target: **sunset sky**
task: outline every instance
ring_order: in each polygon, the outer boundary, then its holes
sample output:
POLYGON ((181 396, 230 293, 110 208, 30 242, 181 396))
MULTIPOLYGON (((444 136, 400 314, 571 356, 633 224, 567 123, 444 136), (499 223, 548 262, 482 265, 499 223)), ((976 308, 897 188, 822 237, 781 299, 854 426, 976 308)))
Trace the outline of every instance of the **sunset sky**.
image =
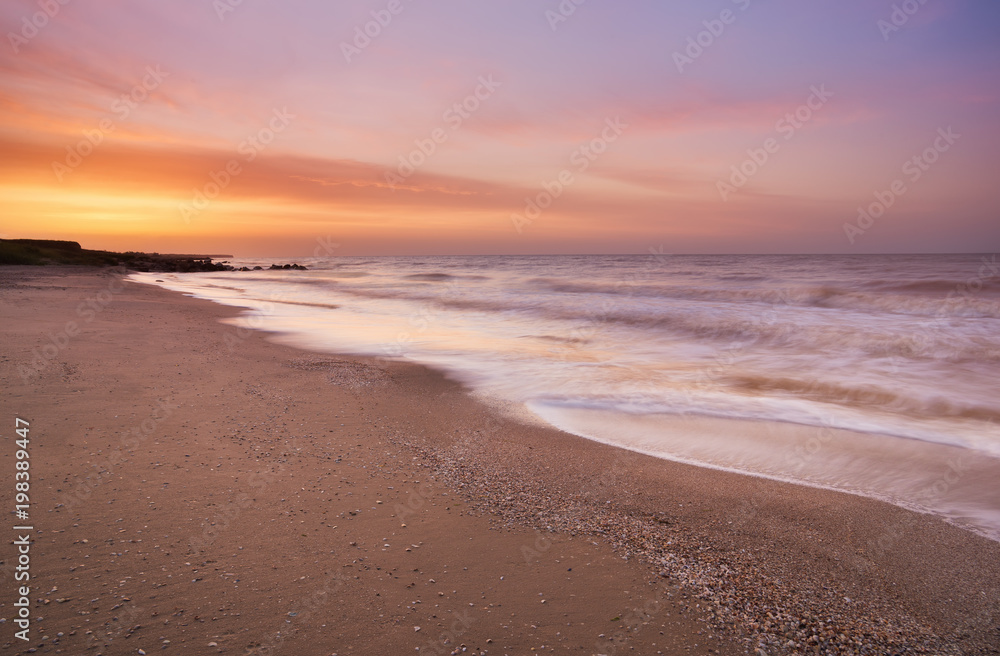
POLYGON ((246 255, 312 255, 320 243, 339 243, 338 254, 557 253, 645 252, 652 247, 675 253, 984 252, 1000 247, 1000 38, 1000 4, 992 0, 845 0, 819 3, 772 0, 607 1, 597 0, 375 0, 360 2, 233 0, 114 1, 104 0, 7 0, 0 8, 4 42, 0 51, 0 236, 74 239, 91 248, 246 255))

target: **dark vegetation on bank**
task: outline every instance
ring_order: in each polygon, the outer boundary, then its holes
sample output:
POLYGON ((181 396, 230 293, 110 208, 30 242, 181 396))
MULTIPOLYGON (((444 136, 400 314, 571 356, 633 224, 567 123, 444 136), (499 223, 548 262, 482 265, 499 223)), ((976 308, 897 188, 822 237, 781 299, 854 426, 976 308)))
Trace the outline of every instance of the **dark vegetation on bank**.
MULTIPOLYGON (((104 267, 118 266, 137 271, 180 272, 231 271, 235 270, 250 271, 247 267, 236 268, 226 262, 213 262, 213 257, 230 258, 230 255, 164 254, 129 251, 122 253, 110 251, 83 249, 79 243, 74 241, 29 239, 0 239, 0 265, 78 265, 104 267)), ((307 268, 297 264, 273 265, 269 269, 289 269, 304 270, 307 268)), ((253 267, 259 271, 263 267, 253 267)))

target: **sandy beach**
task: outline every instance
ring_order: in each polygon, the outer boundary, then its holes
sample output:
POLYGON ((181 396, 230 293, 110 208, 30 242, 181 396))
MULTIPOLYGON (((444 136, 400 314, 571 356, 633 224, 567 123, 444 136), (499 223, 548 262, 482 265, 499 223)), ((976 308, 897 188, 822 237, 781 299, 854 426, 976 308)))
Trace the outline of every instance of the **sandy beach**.
POLYGON ((406 363, 302 351, 278 343, 267 335, 219 323, 238 311, 124 279, 117 269, 5 267, 1 270, 4 474, 13 506, 15 418, 30 422, 30 641, 15 638, 17 550, 9 543, 2 555, 3 648, 11 653, 120 654, 507 654, 550 653, 609 654, 1000 654, 1000 544, 933 518, 866 498, 668 462, 520 421, 485 405, 440 373, 406 363))

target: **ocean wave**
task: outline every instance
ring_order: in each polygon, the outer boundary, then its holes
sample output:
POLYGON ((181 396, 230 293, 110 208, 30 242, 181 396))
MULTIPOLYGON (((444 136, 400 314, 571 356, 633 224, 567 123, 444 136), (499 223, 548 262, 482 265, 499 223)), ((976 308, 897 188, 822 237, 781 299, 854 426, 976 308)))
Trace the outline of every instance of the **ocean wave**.
POLYGON ((429 273, 410 274, 401 277, 405 280, 410 280, 428 282, 443 282, 451 280, 488 280, 489 277, 481 275, 460 275, 437 272, 429 273))
POLYGON ((341 306, 337 304, 318 302, 314 302, 302 300, 293 300, 270 298, 265 298, 245 297, 243 300, 264 304, 273 303, 295 306, 320 308, 327 309, 339 309, 341 306))
MULTIPOLYGON (((566 335, 619 328, 679 339, 691 339, 717 348, 735 343, 754 344, 758 347, 791 348, 801 351, 855 352, 883 358, 934 359, 958 363, 970 361, 1000 362, 1000 335, 990 337, 988 325, 979 333, 957 333, 946 319, 936 317, 917 322, 902 322, 885 318, 864 322, 845 315, 836 317, 815 314, 816 309, 791 306, 774 306, 751 312, 746 306, 709 304, 700 301, 657 305, 610 303, 568 303, 561 299, 544 296, 458 296, 430 294, 394 287, 368 288, 340 287, 336 292, 361 298, 402 301, 423 308, 520 317, 527 321, 542 319, 565 325, 566 335)), ((819 311, 838 312, 831 307, 819 311)))
POLYGON ((408 280, 412 280, 432 282, 437 282, 450 280, 454 279, 454 276, 444 273, 424 273, 420 274, 412 274, 403 276, 404 279, 408 280))
POLYGON ((991 296, 1000 294, 1000 277, 993 276, 987 277, 974 276, 963 279, 946 278, 934 279, 912 280, 887 280, 872 281, 866 284, 867 288, 885 292, 895 292, 929 294, 956 295, 966 296, 983 295, 991 296))
POLYGON ((604 295, 623 298, 634 297, 670 300, 686 300, 740 304, 749 303, 771 306, 792 306, 847 310, 868 313, 885 313, 932 317, 967 317, 1000 318, 1000 300, 985 293, 974 293, 957 286, 943 285, 943 290, 949 293, 931 297, 911 294, 861 291, 847 287, 819 286, 752 287, 738 288, 643 284, 626 279, 613 284, 580 282, 546 278, 535 278, 528 281, 531 285, 556 294, 590 295, 604 295))
POLYGON ((939 396, 932 398, 922 398, 880 385, 826 380, 815 378, 794 378, 782 376, 749 375, 733 375, 724 378, 724 382, 739 390, 759 394, 783 393, 795 398, 806 399, 832 405, 870 410, 881 410, 917 418, 950 418, 965 419, 990 423, 1000 421, 1000 408, 960 402, 939 396))
POLYGON ((616 409, 638 412, 690 412, 809 424, 824 416, 850 417, 841 426, 915 438, 931 435, 938 440, 961 437, 964 444, 977 444, 976 426, 989 433, 982 440, 1000 442, 994 426, 1000 415, 1000 406, 991 395, 1000 359, 1000 307, 996 279, 967 284, 979 266, 978 257, 909 258, 699 257, 670 261, 617 257, 361 258, 292 278, 273 271, 253 274, 171 274, 166 286, 257 312, 265 329, 301 337, 302 345, 354 352, 389 353, 452 371, 472 386, 511 401, 559 390, 584 403, 605 394, 616 409), (266 311, 260 305, 278 302, 266 311))

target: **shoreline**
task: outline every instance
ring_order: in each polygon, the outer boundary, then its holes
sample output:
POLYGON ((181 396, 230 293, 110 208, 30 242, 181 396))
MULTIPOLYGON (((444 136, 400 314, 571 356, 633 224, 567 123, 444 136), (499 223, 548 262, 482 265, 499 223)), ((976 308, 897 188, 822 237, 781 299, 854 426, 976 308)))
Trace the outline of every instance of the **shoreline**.
MULTIPOLYGON (((499 515, 504 522, 603 537, 621 554, 645 562, 661 575, 678 580, 710 609, 709 616, 716 627, 728 627, 747 641, 748 653, 797 653, 814 645, 807 640, 813 635, 827 637, 818 643, 836 653, 899 653, 993 653, 1000 640, 994 636, 998 585, 996 559, 1000 544, 934 516, 918 513, 872 498, 665 460, 548 428, 522 425, 520 431, 509 431, 509 418, 486 418, 490 428, 477 437, 412 440, 405 444, 444 471, 453 486, 465 488, 476 509, 486 515, 499 515), (947 633, 964 634, 975 622, 984 633, 981 645, 964 644, 947 633), (552 472, 556 463, 572 463, 572 468, 552 472), (858 640, 855 652, 846 644, 852 635, 858 640), (956 598, 955 590, 965 590, 964 603, 956 598), (848 640, 836 643, 842 632, 848 640)), ((437 379, 453 411, 466 404, 467 390, 439 373, 422 374, 437 379)), ((482 425, 481 408, 470 407, 465 426, 482 425)))
MULTIPOLYGON (((954 324, 953 339, 928 347, 923 328, 910 332, 901 316, 926 306, 927 298, 863 293, 865 281, 846 279, 834 296, 860 293, 859 308, 887 303, 897 310, 851 327, 851 311, 823 308, 806 282, 758 282, 735 295, 762 300, 779 291, 786 299, 758 326, 757 306, 732 303, 724 284, 709 295, 723 303, 718 326, 701 303, 682 300, 705 291, 654 287, 616 289, 603 277, 617 265, 601 259, 586 265, 593 282, 565 287, 515 258, 491 263, 443 258, 393 263, 393 259, 366 261, 350 259, 315 263, 311 273, 252 275, 235 282, 229 274, 196 276, 136 274, 130 278, 239 308, 242 315, 228 324, 274 332, 277 342, 310 351, 405 359, 447 372, 486 403, 573 434, 674 461, 858 494, 942 517, 958 526, 1000 541, 1000 432, 972 415, 995 405, 989 394, 990 340, 979 320, 954 324), (603 303, 594 293, 613 289, 623 307, 597 315, 582 309, 603 303), (802 322, 825 348, 788 335, 802 322), (925 345, 900 361, 882 355, 912 346, 913 341, 925 345), (970 356, 981 351, 984 362, 962 366, 947 354, 970 356), (662 320, 679 324, 662 336, 648 329, 662 320), (648 293, 663 298, 659 311, 641 299, 648 293), (828 347, 841 366, 824 372, 828 347), (793 362, 812 362, 816 371, 788 366, 793 362), (932 378, 948 379, 949 385, 934 391, 932 378), (622 348, 635 338, 642 348, 622 348), (669 307, 672 319, 656 318, 669 307)), ((622 275, 636 282, 646 263, 634 259, 622 275)), ((558 271, 573 260, 545 260, 558 271)))
MULTIPOLYGON (((954 526, 995 542, 1000 542, 1000 530, 995 509, 986 506, 1000 476, 1000 460, 971 448, 896 436, 864 433, 851 430, 763 420, 725 418, 700 415, 654 416, 660 430, 674 432, 673 444, 687 439, 699 447, 725 433, 742 433, 741 441, 756 447, 757 467, 739 466, 722 461, 712 462, 710 457, 677 456, 657 445, 646 447, 616 442, 558 426, 559 430, 593 441, 656 458, 700 468, 862 497, 941 519, 954 526), (807 462, 825 457, 838 462, 838 468, 827 471, 812 469, 804 478, 796 478, 787 473, 767 471, 767 462, 762 455, 777 459, 782 456, 804 469, 807 462), (893 491, 901 497, 908 495, 913 499, 893 497, 887 490, 859 489, 851 486, 871 485, 880 478, 901 480, 893 491), (912 466, 906 472, 900 465, 900 461, 912 466), (923 478, 915 478, 914 471, 923 472, 923 478), (967 492, 964 497, 955 493, 956 489, 967 492), (885 443, 884 438, 895 440, 893 444, 885 443)), ((731 445, 735 452, 741 445, 731 445)), ((640 415, 636 421, 647 419, 640 415)))
MULTIPOLYGON (((101 272, 50 271, 33 276, 7 268, 3 275, 11 359, 3 361, 6 389, 21 391, 7 399, 6 417, 15 404, 40 407, 71 384, 93 403, 100 391, 78 377, 80 368, 142 380, 144 399, 172 388, 192 407, 198 421, 169 415, 150 439, 166 427, 196 433, 198 444, 233 459, 241 481, 257 473, 261 487, 198 480, 200 495, 177 499, 226 527, 187 560, 234 560, 238 542, 257 539, 245 519, 261 511, 238 495, 265 492, 272 523, 281 512, 273 496, 303 493, 278 472, 282 464, 317 485, 324 473, 317 463, 292 462, 294 449, 326 455, 332 465, 347 466, 394 483, 366 493, 388 509, 368 528, 347 510, 333 522, 367 532, 363 540, 337 541, 337 569, 349 566, 380 594, 395 595, 381 570, 365 570, 354 552, 367 544, 389 570, 433 545, 471 570, 476 600, 495 595, 496 574, 520 580, 522 589, 545 580, 546 607, 520 589, 504 604, 518 615, 562 610, 566 621, 495 629, 493 638, 479 632, 486 619, 468 629, 458 641, 498 654, 562 641, 597 652, 601 637, 621 635, 625 651, 677 653, 797 653, 820 645, 836 654, 863 653, 996 653, 1000 604, 1000 544, 938 520, 868 498, 666 461, 541 426, 521 424, 485 406, 444 375, 417 365, 295 350, 267 336, 218 323, 239 310, 130 282, 31 383, 16 374, 24 354, 44 343, 44 333, 65 322, 80 300, 103 289, 101 272), (429 531, 423 546, 401 553, 378 545, 377 533, 401 532, 399 515, 409 527, 429 531), (172 347, 153 359, 185 371, 127 371, 151 352, 150 323, 172 347), (269 411, 272 423, 308 425, 312 439, 278 444, 262 426, 269 411), (329 448, 319 448, 331 414, 351 414, 351 429, 330 437, 329 448), (567 578, 562 563, 600 557, 601 567, 567 578), (234 419, 249 404, 260 404, 258 423, 234 419), (472 549, 441 538, 470 528, 472 549), (497 554, 497 539, 507 546, 504 560, 483 563, 482 553, 497 554), (560 594, 556 583, 592 595, 586 601, 560 594), (432 474, 437 480, 426 494, 411 483, 432 474), (228 403, 220 392, 236 388, 243 405, 228 403), (197 381, 186 393, 168 374, 197 381), (208 497, 227 497, 222 509, 206 507, 208 497), (705 644, 708 624, 725 638, 705 644), (255 366, 272 379, 246 381, 255 366), (52 321, 19 317, 47 312, 57 315, 52 321), (117 330, 132 340, 99 341, 117 330), (609 607, 629 628, 603 617, 609 607), (457 515, 451 498, 458 493, 464 500, 457 515), (206 433, 215 422, 231 433, 206 433), (620 577, 633 581, 624 597, 620 577), (251 462, 271 469, 252 472, 251 462), (540 639, 519 638, 524 630, 540 639), (199 397, 215 399, 201 407, 199 397)), ((74 511, 100 543, 122 518, 92 502, 94 496, 133 489, 113 477, 130 477, 139 488, 166 466, 182 469, 195 453, 159 439, 136 446, 149 457, 131 457, 75 508, 56 508, 61 488, 43 491, 52 474, 39 481, 37 509, 69 534, 74 511)), ((408 624, 406 634, 389 631, 381 645, 414 650, 420 633, 408 624)), ((79 445, 67 443, 59 449, 60 481, 79 478, 71 466, 79 445)), ((305 524, 331 501, 317 498, 290 511, 305 524)), ((106 422, 101 451, 111 448, 111 418, 81 410, 97 431, 106 422)), ((301 561, 313 560, 327 544, 307 532, 301 561)), ((59 553, 39 560, 75 559, 85 547, 57 542, 59 553)), ((62 591, 78 584, 64 571, 47 574, 62 591)), ((167 506, 160 514, 184 525, 184 513, 167 506)), ((163 574, 177 573, 178 563, 162 560, 163 574)), ((328 578, 326 586, 360 586, 355 582, 328 578)), ((290 653, 304 629, 281 643, 290 653)), ((53 607, 60 612, 82 609, 71 601, 53 607)), ((261 561, 252 570, 263 576, 270 566, 261 561)), ((182 485, 166 480, 168 491, 182 485)))

